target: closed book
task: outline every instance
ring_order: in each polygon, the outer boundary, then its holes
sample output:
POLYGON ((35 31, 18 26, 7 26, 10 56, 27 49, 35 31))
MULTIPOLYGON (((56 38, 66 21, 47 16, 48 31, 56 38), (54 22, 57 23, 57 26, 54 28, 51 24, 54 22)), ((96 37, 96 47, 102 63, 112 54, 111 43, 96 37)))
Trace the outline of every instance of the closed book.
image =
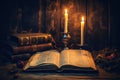
POLYGON ((14 43, 15 44, 17 45, 15 46, 26 46, 30 45, 41 44, 48 43, 52 42, 52 38, 51 34, 41 33, 23 33, 25 34, 21 33, 19 34, 12 34, 9 38, 8 40, 14 43))
POLYGON ((13 47, 13 54, 25 53, 29 52, 27 53, 31 52, 29 53, 33 52, 46 50, 51 49, 52 49, 52 43, 47 43, 45 44, 41 44, 35 45, 23 46, 17 47, 13 47))

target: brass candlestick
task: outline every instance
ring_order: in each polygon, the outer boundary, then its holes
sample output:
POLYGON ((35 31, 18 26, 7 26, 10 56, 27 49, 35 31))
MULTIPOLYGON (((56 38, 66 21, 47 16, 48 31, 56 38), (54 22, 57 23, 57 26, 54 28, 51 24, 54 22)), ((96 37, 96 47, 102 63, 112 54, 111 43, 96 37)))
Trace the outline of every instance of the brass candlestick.
POLYGON ((62 41, 64 45, 64 49, 69 49, 68 46, 69 39, 72 37, 70 36, 69 32, 65 33, 63 33, 62 41))

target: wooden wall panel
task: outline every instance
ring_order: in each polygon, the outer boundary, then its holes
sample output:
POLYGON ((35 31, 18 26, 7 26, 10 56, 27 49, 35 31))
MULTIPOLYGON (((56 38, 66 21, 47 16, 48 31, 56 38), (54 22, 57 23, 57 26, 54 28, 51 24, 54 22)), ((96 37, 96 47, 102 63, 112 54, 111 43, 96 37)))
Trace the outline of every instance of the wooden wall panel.
POLYGON ((57 42, 60 38, 60 15, 61 17, 60 12, 60 1, 58 0, 51 0, 53 1, 49 0, 46 0, 46 14, 45 12, 46 16, 46 20, 45 23, 46 29, 46 33, 51 33, 57 42))
MULTIPOLYGON (((68 25, 72 43, 78 44, 79 42, 80 44, 80 25, 81 17, 84 16, 86 21, 85 24, 85 44, 87 44, 91 47, 96 48, 100 48, 105 47, 107 46, 108 36, 108 15, 108 0, 18 0, 18 2, 16 6, 19 9, 15 9, 17 10, 17 17, 20 17, 21 14, 21 18, 17 18, 19 25, 14 22, 14 24, 17 24, 13 26, 19 26, 19 32, 21 32, 24 30, 26 30, 28 32, 38 32, 51 33, 55 39, 56 42, 60 42, 61 40, 61 35, 64 30, 64 9, 67 8, 68 10, 69 17, 69 21, 68 25), (18 5, 20 6, 17 6, 18 5)), ((15 16, 14 18, 16 18, 15 16)))
POLYGON ((87 3, 87 29, 86 42, 91 46, 95 48, 102 48, 107 46, 108 44, 108 26, 109 28, 108 23, 108 4, 107 0, 88 0, 87 3))

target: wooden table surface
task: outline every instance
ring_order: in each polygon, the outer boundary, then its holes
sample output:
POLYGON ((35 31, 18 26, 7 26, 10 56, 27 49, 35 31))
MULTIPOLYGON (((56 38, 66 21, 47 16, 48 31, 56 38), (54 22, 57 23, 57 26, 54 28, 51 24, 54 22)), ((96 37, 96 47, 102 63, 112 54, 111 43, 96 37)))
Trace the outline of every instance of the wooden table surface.
POLYGON ((15 64, 10 64, 5 66, 0 66, 0 80, 29 80, 27 79, 32 80, 51 80, 49 79, 56 80, 77 80, 81 79, 86 80, 84 79, 91 80, 102 79, 106 80, 106 79, 110 80, 109 79, 113 80, 120 79, 120 74, 112 73, 107 72, 102 69, 98 67, 99 73, 95 75, 82 74, 76 73, 78 74, 74 73, 59 73, 61 74, 57 73, 38 73, 40 72, 34 73, 28 73, 20 72, 20 70, 18 70, 17 74, 16 71, 12 71, 16 69, 15 64), (18 77, 15 76, 17 75, 18 77), (12 79, 15 78, 17 79, 12 79))
POLYGON ((84 73, 86 74, 76 73, 38 73, 40 72, 34 73, 28 73, 20 72, 22 71, 18 69, 15 64, 8 64, 6 65, 0 66, 0 80, 52 80, 50 79, 55 80, 81 80, 79 79, 86 80, 97 80, 95 79, 99 80, 97 79, 108 80, 120 80, 120 72, 119 74, 117 73, 113 73, 107 72, 102 69, 98 66, 97 65, 99 72, 100 73, 92 75, 88 74, 84 73), (17 73, 15 72, 18 71, 17 73))

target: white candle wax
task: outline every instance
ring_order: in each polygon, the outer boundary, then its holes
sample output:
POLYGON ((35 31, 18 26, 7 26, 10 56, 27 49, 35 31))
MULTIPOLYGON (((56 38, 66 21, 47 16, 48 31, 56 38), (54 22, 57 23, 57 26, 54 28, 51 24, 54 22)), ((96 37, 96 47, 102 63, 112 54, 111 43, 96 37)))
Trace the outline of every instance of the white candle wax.
POLYGON ((85 45, 84 44, 84 17, 82 17, 81 26, 81 46, 85 45))
POLYGON ((66 8, 65 10, 65 15, 64 13, 65 17, 65 22, 64 33, 67 33, 68 31, 68 13, 66 8))

